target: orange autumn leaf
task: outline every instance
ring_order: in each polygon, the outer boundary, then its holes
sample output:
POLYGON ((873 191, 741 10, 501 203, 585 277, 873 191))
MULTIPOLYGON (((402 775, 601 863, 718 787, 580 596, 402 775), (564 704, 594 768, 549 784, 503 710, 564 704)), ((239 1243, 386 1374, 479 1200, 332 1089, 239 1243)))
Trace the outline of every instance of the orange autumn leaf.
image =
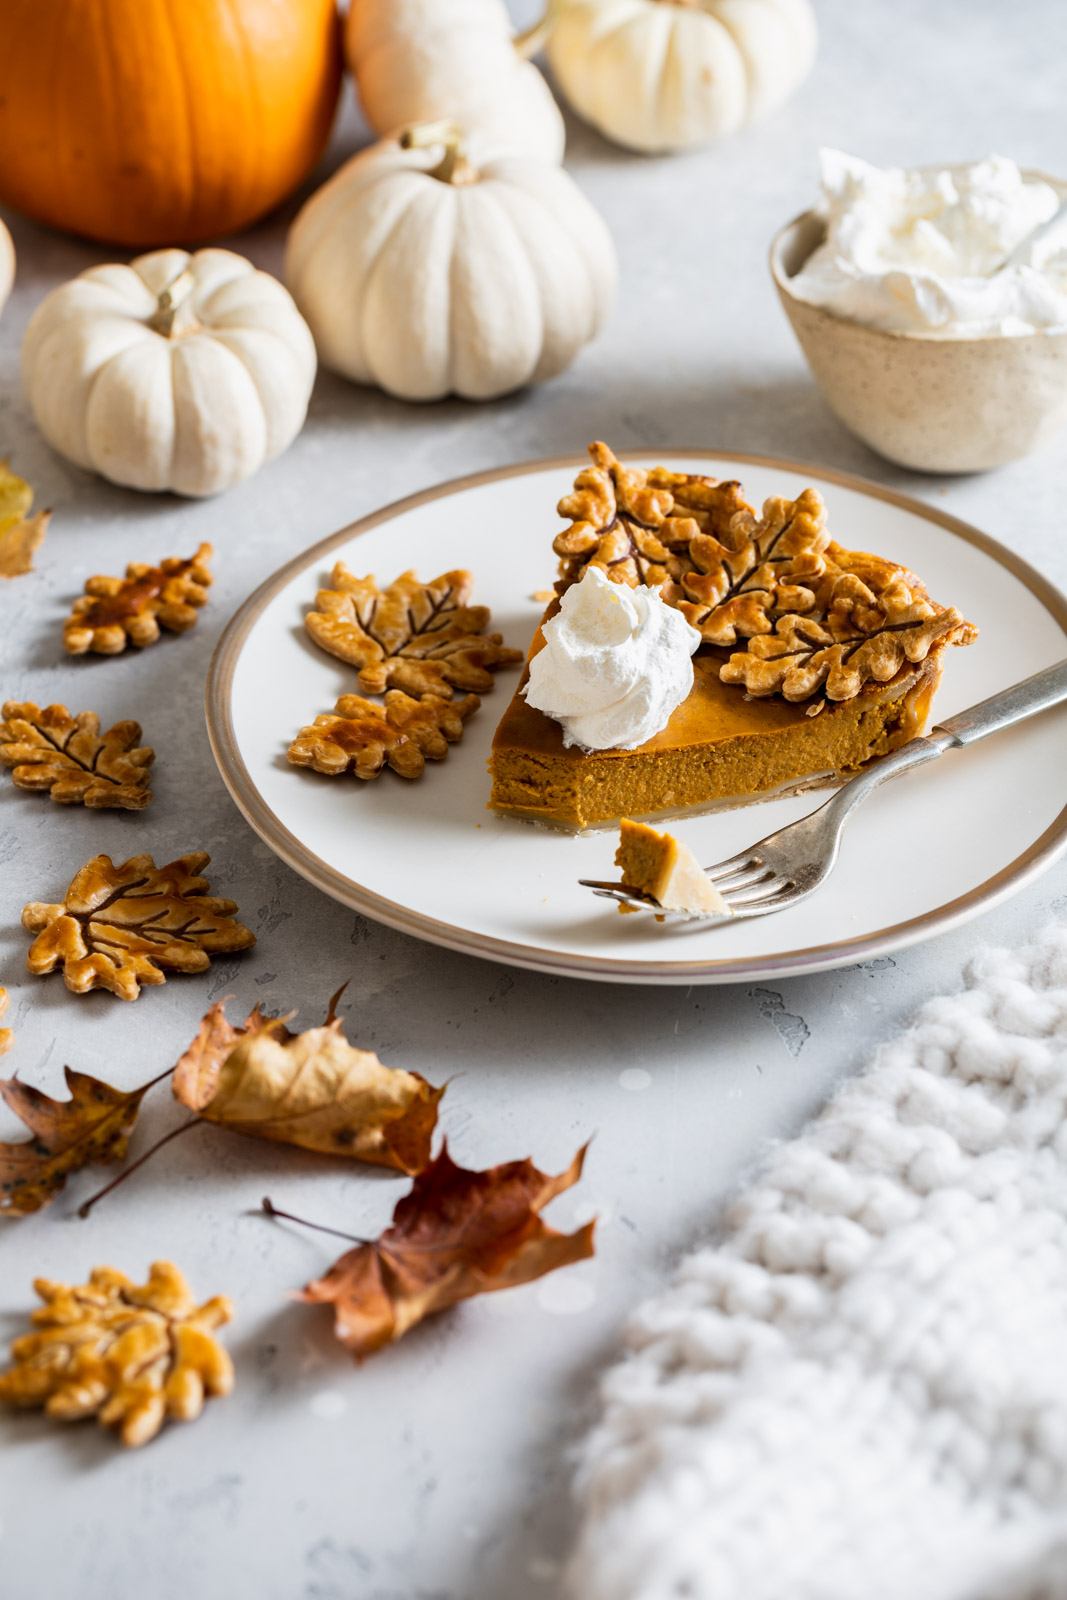
POLYGON ((0 1217, 23 1217, 43 1208, 62 1190, 69 1175, 89 1164, 122 1161, 148 1084, 129 1092, 118 1091, 103 1081, 68 1068, 64 1069, 71 1099, 60 1102, 15 1078, 0 1081, 0 1095, 30 1130, 32 1137, 21 1142, 0 1143, 0 1217))
POLYGON ((329 1303, 335 1307, 335 1335, 359 1359, 398 1339, 423 1318, 471 1296, 516 1286, 594 1254, 592 1221, 570 1236, 555 1231, 541 1219, 541 1209, 580 1178, 587 1146, 580 1149, 568 1169, 557 1176, 544 1175, 528 1160, 511 1162, 479 1172, 457 1167, 444 1148, 395 1208, 392 1224, 376 1241, 361 1243, 340 1257, 323 1278, 311 1283, 296 1297, 307 1303, 329 1303))
POLYGON ((199 1117, 232 1130, 328 1154, 346 1156, 411 1174, 428 1164, 438 1105, 445 1088, 433 1088, 419 1074, 385 1067, 374 1054, 349 1045, 335 1010, 335 995, 324 1025, 293 1034, 282 1020, 261 1016, 257 1005, 241 1027, 233 1027, 224 1016, 224 1001, 213 1005, 203 1019, 197 1038, 175 1067, 173 1087, 176 1097, 199 1117))

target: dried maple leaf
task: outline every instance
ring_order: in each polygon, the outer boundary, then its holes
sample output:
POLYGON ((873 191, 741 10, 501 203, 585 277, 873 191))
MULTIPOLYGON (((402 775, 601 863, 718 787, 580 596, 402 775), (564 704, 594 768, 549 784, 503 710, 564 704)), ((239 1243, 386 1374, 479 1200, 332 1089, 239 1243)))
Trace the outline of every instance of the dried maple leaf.
POLYGON ((64 625, 64 646, 69 654, 98 653, 112 655, 124 652, 127 642, 142 648, 157 642, 161 627, 178 634, 192 628, 198 619, 198 609, 206 603, 212 576, 207 565, 213 554, 212 545, 202 542, 193 558, 166 558, 157 567, 135 562, 128 565, 125 578, 94 576, 86 581, 85 594, 74 602, 70 616, 64 625))
POLYGON ((64 1071, 71 1098, 60 1102, 15 1078, 0 1081, 0 1096, 30 1130, 32 1138, 20 1142, 0 1143, 0 1217, 21 1217, 34 1213, 49 1203, 62 1190, 69 1175, 89 1164, 118 1162, 125 1158, 128 1136, 136 1123, 141 1101, 150 1084, 128 1092, 116 1090, 103 1081, 68 1068, 64 1071))
POLYGON ((157 868, 150 854, 136 855, 117 867, 106 854, 93 857, 74 877, 61 904, 29 903, 22 912, 23 927, 37 934, 26 959, 29 970, 36 975, 51 973, 61 964, 67 988, 79 994, 101 986, 123 1000, 136 1000, 141 984, 156 985, 166 982, 164 968, 189 973, 207 970, 211 956, 246 949, 255 943, 254 933, 233 919, 237 903, 208 895, 209 882, 198 875, 211 857, 197 851, 157 868))
POLYGON ((135 1447, 154 1439, 165 1419, 194 1420, 201 1412, 205 1396, 227 1396, 233 1389, 233 1368, 229 1355, 213 1336, 215 1329, 231 1320, 234 1311, 229 1298, 218 1296, 197 1307, 182 1273, 170 1262, 153 1263, 147 1283, 140 1288, 111 1267, 94 1268, 86 1285, 72 1287, 38 1278, 33 1286, 45 1305, 31 1314, 38 1330, 15 1340, 12 1346, 13 1367, 0 1376, 0 1401, 16 1408, 43 1409, 50 1416, 66 1422, 96 1416, 102 1426, 118 1427, 123 1445, 135 1447))
POLYGON ((340 696, 333 713, 321 713, 312 725, 303 727, 288 748, 288 761, 333 777, 351 771, 358 779, 375 779, 386 765, 404 778, 415 779, 423 774, 426 758, 439 761, 447 755, 448 745, 461 739, 465 720, 480 708, 480 699, 471 693, 458 701, 447 701, 429 693, 418 700, 396 689, 386 692, 384 706, 355 695, 340 696))
POLYGON ((99 717, 90 711, 71 716, 66 707, 56 704, 41 709, 35 704, 10 701, 3 705, 0 726, 0 761, 12 769, 13 782, 23 789, 49 791, 52 801, 96 808, 114 807, 141 811, 152 801, 149 766, 154 759, 153 749, 139 746, 142 730, 136 721, 121 721, 101 735, 99 717))
POLYGON ((454 570, 423 584, 411 570, 380 591, 373 576, 358 579, 342 561, 335 563, 329 588, 317 592, 316 608, 304 618, 308 633, 323 649, 360 669, 359 684, 365 694, 381 694, 390 686, 417 696, 428 694, 451 699, 453 687, 483 693, 493 688, 493 672, 502 666, 521 663, 522 653, 503 645, 501 634, 485 634, 491 618, 488 607, 467 605, 475 581, 470 571, 454 570))
POLYGON ((31 518, 28 514, 33 502, 33 491, 29 484, 9 470, 6 458, 0 461, 0 578, 8 579, 27 574, 33 570, 32 555, 43 541, 51 515, 50 511, 39 512, 31 518))
POLYGON ((336 1337, 359 1358, 397 1340, 423 1318, 474 1295, 516 1286, 593 1255, 593 1221, 567 1236, 547 1227, 540 1215, 541 1209, 580 1178, 585 1154, 584 1146, 564 1173, 554 1177, 543 1174, 527 1159, 476 1172, 457 1167, 444 1147, 434 1162, 414 1180, 412 1191, 397 1204, 391 1226, 374 1242, 361 1243, 341 1257, 324 1277, 308 1285, 298 1297, 306 1302, 334 1304, 336 1337))
POLYGON ((257 1006, 242 1027, 234 1028, 224 1017, 224 1002, 215 1003, 205 1016, 196 1039, 175 1067, 172 1090, 179 1101, 203 1119, 232 1130, 328 1154, 346 1156, 412 1174, 427 1166, 442 1088, 433 1088, 419 1074, 384 1067, 374 1053, 356 1049, 347 1042, 333 1004, 324 1024, 293 1035, 282 1021, 262 1017, 257 1006))
MULTIPOLYGON (((14 1035, 11 1028, 0 1028, 0 1056, 8 1052, 14 1043, 14 1035)), ((5 987, 0 986, 0 1020, 8 1010, 9 1002, 9 996, 5 987)))

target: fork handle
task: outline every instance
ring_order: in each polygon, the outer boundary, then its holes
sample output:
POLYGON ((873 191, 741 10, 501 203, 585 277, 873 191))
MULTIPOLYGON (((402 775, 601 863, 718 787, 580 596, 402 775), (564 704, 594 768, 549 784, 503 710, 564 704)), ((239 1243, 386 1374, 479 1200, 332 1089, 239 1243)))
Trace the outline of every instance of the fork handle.
POLYGON ((1062 661, 968 709, 937 724, 932 731, 932 736, 942 733, 950 734, 954 745, 965 746, 1067 700, 1067 661, 1062 661))
POLYGON ((1067 699, 1067 661, 1063 661, 934 726, 928 735, 914 738, 865 769, 840 788, 824 809, 843 823, 848 813, 874 789, 890 778, 941 756, 945 751, 972 743, 1051 707, 1067 699))

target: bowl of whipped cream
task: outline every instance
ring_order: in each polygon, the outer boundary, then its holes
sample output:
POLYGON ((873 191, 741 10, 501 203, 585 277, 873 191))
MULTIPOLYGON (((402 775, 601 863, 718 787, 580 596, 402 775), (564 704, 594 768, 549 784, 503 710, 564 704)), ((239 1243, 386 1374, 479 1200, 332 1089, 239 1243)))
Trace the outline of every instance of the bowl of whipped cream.
POLYGON ((973 164, 938 168, 880 169, 835 150, 821 151, 822 199, 778 232, 771 247, 771 267, 778 293, 814 376, 839 420, 881 455, 912 469, 945 473, 983 471, 1030 454, 1067 425, 1067 218, 1046 237, 1025 245, 1067 198, 1067 184, 995 156, 973 164))

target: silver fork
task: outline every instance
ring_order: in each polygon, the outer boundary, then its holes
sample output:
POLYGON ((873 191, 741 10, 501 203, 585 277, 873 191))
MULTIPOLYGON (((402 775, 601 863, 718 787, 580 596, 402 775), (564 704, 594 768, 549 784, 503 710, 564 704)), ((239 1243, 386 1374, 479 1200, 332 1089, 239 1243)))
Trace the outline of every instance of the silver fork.
MULTIPOLYGON (((850 780, 816 811, 764 838, 748 850, 704 870, 727 904, 734 919, 768 915, 792 906, 813 893, 832 871, 838 856, 841 836, 847 819, 858 804, 887 779, 938 758, 948 749, 964 747, 1067 700, 1067 659, 937 725, 928 736, 913 739, 850 780)), ((647 894, 625 888, 623 884, 580 879, 580 884, 636 910, 650 910, 658 916, 688 919, 686 914, 666 912, 647 894)))

